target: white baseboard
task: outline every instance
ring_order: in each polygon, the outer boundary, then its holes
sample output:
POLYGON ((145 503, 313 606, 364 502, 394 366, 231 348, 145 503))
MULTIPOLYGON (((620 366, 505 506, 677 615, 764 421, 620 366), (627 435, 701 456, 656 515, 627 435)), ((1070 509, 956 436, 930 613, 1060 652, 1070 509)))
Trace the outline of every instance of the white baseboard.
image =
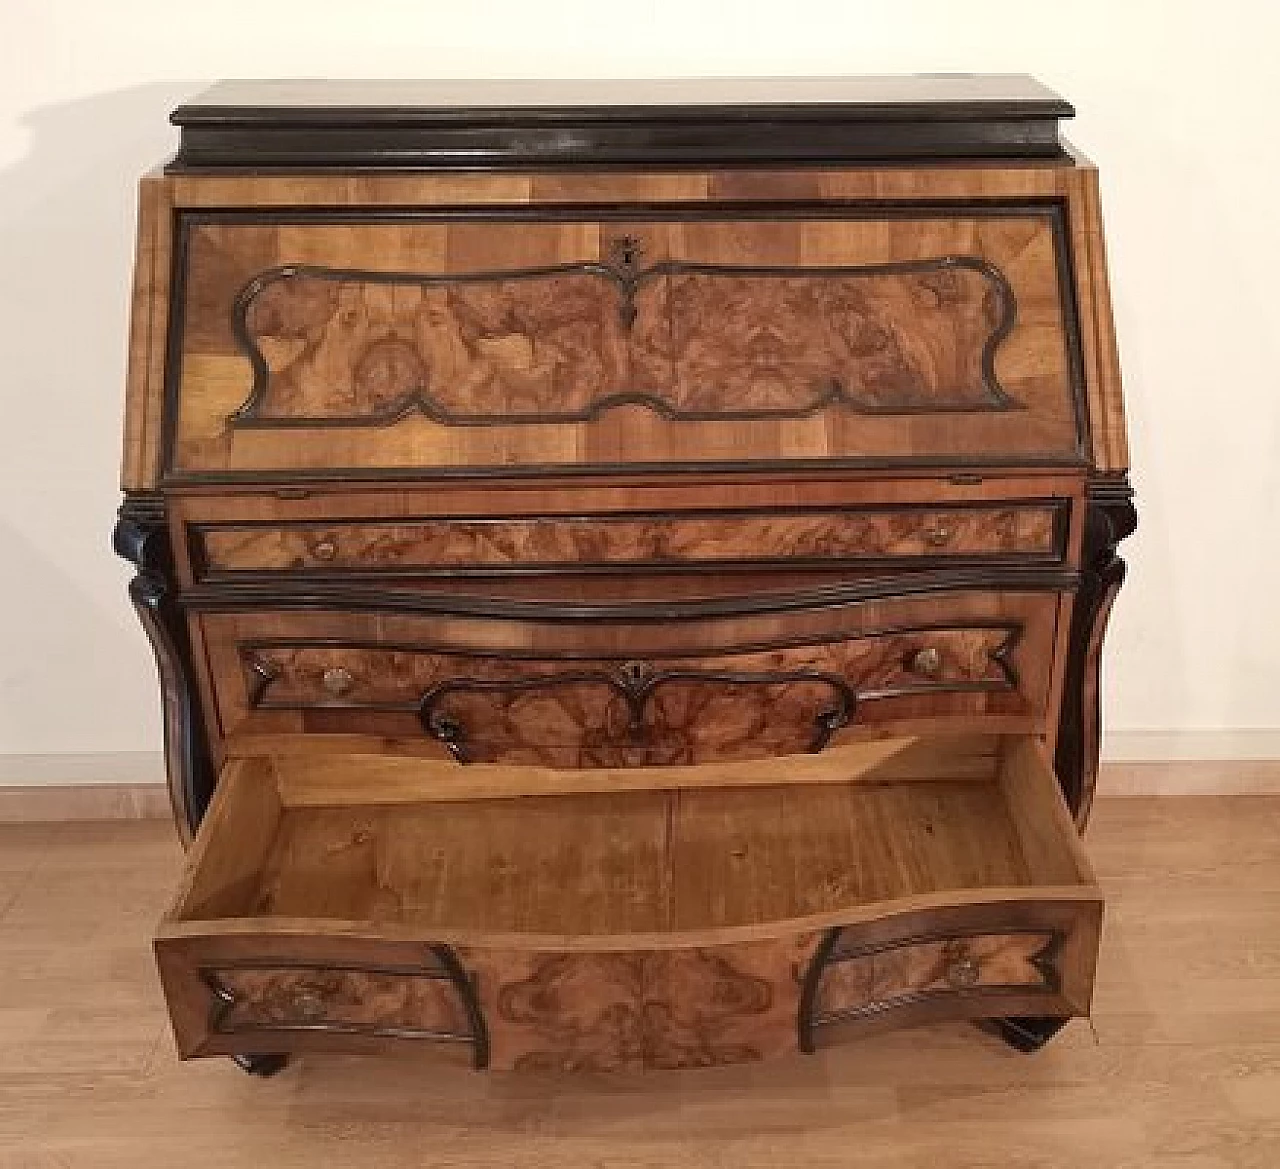
MULTIPOLYGON (((1108 732, 1098 784, 1098 796, 1280 794, 1280 728, 1238 730, 1132 730, 1108 732)), ((170 815, 162 757, 159 752, 118 752, 112 753, 0 754, 0 822, 45 820, 145 818, 170 815)))
POLYGON ((1280 760, 1280 728, 1182 728, 1172 729, 1156 728, 1104 729, 1103 759, 1108 762, 1163 762, 1175 760, 1198 761, 1261 761, 1280 760))
POLYGON ((165 784, 164 755, 156 751, 146 752, 9 754, 0 753, 0 787, 22 787, 145 784, 165 784))

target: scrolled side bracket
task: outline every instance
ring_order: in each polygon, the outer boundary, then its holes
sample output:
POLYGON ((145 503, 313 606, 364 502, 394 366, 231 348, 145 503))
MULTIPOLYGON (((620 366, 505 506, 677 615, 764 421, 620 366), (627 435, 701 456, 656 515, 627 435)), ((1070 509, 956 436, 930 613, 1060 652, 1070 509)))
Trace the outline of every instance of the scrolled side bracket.
POLYGON ((166 775, 173 814, 185 845, 191 842, 212 796, 216 782, 192 669, 192 651, 186 624, 176 604, 176 584, 172 553, 162 499, 153 493, 128 493, 120 509, 113 534, 114 551, 138 569, 128 586, 129 595, 154 652, 161 687, 166 775))

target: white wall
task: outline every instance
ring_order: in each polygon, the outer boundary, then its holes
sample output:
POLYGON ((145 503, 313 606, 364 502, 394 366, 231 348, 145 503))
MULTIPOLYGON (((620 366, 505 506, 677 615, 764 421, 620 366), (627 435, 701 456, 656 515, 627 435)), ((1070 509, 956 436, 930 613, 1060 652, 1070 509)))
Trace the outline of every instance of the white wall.
POLYGON ((1068 135, 1101 165, 1142 527, 1126 548, 1133 570, 1110 636, 1107 699, 1110 750, 1124 755, 1280 753, 1280 629, 1270 595, 1280 551, 1276 496, 1280 493, 1280 306, 1274 278, 1280 258, 1277 20, 1272 0, 1076 0, 1071 4, 997 0, 873 3, 850 0, 645 0, 634 5, 575 0, 430 3, 423 0, 222 0, 218 4, 147 0, 3 0, 0 47, 0 379, 0 781, 154 777, 159 730, 151 659, 123 596, 128 570, 108 553, 116 481, 135 176, 173 147, 167 110, 209 80, 225 76, 606 76, 963 71, 1031 71, 1072 99, 1080 112, 1068 135))

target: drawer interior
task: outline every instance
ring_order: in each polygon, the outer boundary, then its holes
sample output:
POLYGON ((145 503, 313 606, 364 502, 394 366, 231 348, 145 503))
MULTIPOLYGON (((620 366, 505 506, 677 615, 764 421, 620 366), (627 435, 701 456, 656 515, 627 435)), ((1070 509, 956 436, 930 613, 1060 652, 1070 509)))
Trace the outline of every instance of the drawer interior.
POLYGON ((845 922, 888 903, 998 896, 1047 889, 1092 890, 1093 877, 1039 748, 1027 737, 883 739, 827 753, 725 765, 574 772, 477 765, 463 769, 411 758, 278 756, 232 760, 193 853, 190 872, 167 925, 224 919, 271 921, 317 919, 381 927, 435 940, 472 939, 481 934, 587 938, 610 944, 657 933, 692 940, 790 923, 845 922))
POLYGON ((1091 993, 1102 900, 1039 745, 1026 737, 889 738, 812 756, 686 767, 570 771, 479 765, 458 769, 412 758, 259 756, 231 760, 195 844, 182 889, 157 938, 156 950, 180 1052, 185 1056, 363 1048, 412 1038, 470 1052, 477 1067, 572 1070, 704 1066, 809 1049, 833 1026, 875 1027, 882 1020, 1085 1014, 1091 993))

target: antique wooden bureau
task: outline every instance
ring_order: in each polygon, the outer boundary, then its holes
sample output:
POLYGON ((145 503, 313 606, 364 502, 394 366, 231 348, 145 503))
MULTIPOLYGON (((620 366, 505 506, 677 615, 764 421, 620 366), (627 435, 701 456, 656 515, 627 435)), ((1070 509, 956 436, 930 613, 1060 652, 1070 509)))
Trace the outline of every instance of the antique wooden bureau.
POLYGON ((557 84, 225 83, 174 113, 182 144, 173 162, 142 181, 117 549, 138 567, 130 592, 159 660, 173 810, 190 851, 183 883, 155 944, 181 1055, 224 1054, 265 1073, 295 1052, 408 1044, 497 1068, 599 1069, 717 1064, 811 1047, 875 1026, 972 1017, 1028 1051, 1089 1007, 1102 904, 1080 841, 1098 768, 1100 639, 1124 570, 1114 548, 1134 527, 1095 169, 1058 138, 1071 106, 1026 77, 557 84))

